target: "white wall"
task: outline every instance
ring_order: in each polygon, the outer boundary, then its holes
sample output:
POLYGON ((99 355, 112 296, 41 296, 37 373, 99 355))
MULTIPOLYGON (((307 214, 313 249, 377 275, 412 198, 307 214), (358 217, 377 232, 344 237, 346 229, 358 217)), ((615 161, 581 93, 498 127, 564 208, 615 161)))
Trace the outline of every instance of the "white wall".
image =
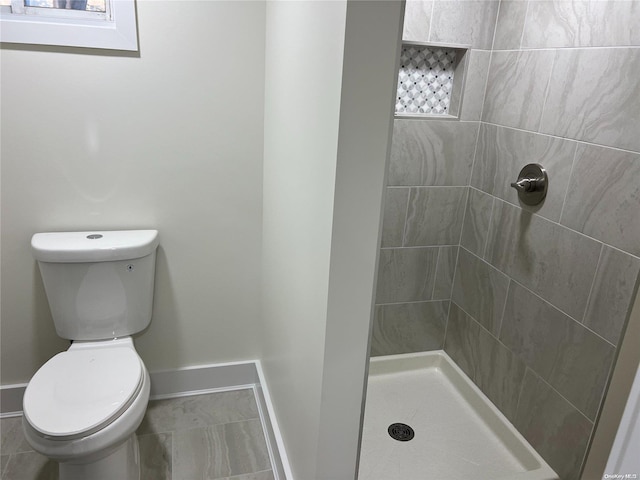
POLYGON ((27 381, 41 364, 68 344, 56 337, 39 274, 29 249, 30 236, 38 231, 131 228, 158 228, 161 240, 157 268, 154 316, 150 328, 135 341, 139 352, 150 370, 259 357, 259 311, 262 179, 265 3, 261 2, 142 2, 137 2, 140 58, 112 55, 104 52, 48 48, 11 48, 2 50, 2 166, 2 324, 2 385, 27 381))
POLYGON ((270 2, 267 7, 267 45, 266 56, 263 262, 264 368, 296 480, 325 479, 345 480, 355 477, 358 442, 372 306, 384 178, 390 136, 402 2, 316 2, 270 2))
POLYGON ((323 2, 267 2, 265 109, 263 239, 263 289, 264 343, 263 364, 295 477, 302 480, 315 478, 316 456, 319 427, 332 223, 346 6, 345 1, 323 2))

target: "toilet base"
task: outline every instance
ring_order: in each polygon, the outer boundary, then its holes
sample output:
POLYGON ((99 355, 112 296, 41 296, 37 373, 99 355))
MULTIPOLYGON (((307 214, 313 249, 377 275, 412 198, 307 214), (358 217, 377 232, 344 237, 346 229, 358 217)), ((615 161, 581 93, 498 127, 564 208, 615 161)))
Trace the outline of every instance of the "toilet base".
POLYGON ((59 480, 112 480, 116 479, 121 480, 140 480, 140 460, 138 440, 135 434, 133 434, 115 450, 107 456, 95 461, 82 464, 78 464, 66 462, 59 463, 59 480))

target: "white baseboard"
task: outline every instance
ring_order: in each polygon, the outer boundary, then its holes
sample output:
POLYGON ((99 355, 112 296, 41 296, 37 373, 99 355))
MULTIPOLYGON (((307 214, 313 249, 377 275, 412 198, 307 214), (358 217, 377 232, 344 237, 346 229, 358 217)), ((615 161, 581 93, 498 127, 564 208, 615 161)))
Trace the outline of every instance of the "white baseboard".
POLYGON ((22 415, 22 403, 24 394, 27 384, 18 384, 8 385, 0 387, 0 418, 3 418, 22 415))
MULTIPOLYGON (((246 388, 252 388, 254 391, 272 465, 274 469, 275 480, 293 480, 284 445, 260 362, 254 361, 196 366, 150 373, 151 381, 150 400, 162 399, 246 388)), ((26 384, 0 386, 0 418, 22 415, 22 401, 26 384)))

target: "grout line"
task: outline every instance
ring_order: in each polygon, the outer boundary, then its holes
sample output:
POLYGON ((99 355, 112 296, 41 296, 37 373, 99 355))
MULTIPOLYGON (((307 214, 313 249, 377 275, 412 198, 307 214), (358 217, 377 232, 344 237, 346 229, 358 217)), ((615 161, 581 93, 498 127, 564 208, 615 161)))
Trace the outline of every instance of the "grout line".
POLYGON ((582 323, 550 302, 515 279, 511 278, 512 281, 554 309, 558 311, 570 319, 581 327, 587 330, 608 344, 615 349, 616 345, 613 344, 591 329, 587 326, 582 323))
MULTIPOLYGON (((469 186, 468 183, 464 185, 406 185, 408 186, 402 185, 396 185, 394 186, 390 185, 385 188, 401 189, 403 188, 412 189, 446 189, 465 188, 469 186)), ((475 123, 481 123, 479 122, 472 122, 475 123)))
POLYGON ((256 474, 270 472, 274 472, 276 471, 272 468, 270 469, 262 470, 254 472, 250 472, 242 474, 235 475, 228 477, 220 478, 216 480, 232 480, 237 479, 239 480, 247 478, 247 476, 251 475, 251 476, 256 474))
POLYGON ((560 215, 558 221, 561 224, 567 199, 569 190, 571 185, 571 181, 573 177, 574 170, 577 158, 578 149, 579 145, 576 144, 573 157, 571 169, 570 174, 565 191, 565 193, 562 204, 561 209, 560 215))
POLYGON ((558 395, 579 413, 593 426, 595 421, 591 419, 562 394, 546 380, 533 369, 528 366, 526 367, 536 376, 538 380, 542 381, 546 386, 558 395))
POLYGON ((602 244, 601 247, 598 260, 596 265, 597 265, 591 284, 591 285, 587 299, 582 317, 580 323, 586 327, 585 320, 595 285, 598 274, 602 266, 601 264, 602 258, 604 251, 604 244, 602 244))
POLYGON ((505 314, 512 283, 513 283, 513 279, 512 278, 508 276, 509 281, 508 279, 507 289, 500 319, 497 334, 498 341, 500 339, 502 327, 503 327, 505 314))
POLYGON ((417 249, 435 248, 448 247, 458 247, 459 245, 450 244, 446 244, 444 245, 426 245, 404 246, 394 246, 382 247, 379 249, 384 250, 417 249))
POLYGON ((451 309, 452 300, 450 299, 448 302, 447 315, 446 313, 445 324, 445 328, 442 343, 442 350, 445 350, 446 339, 448 331, 448 326, 451 309))
POLYGON ((484 122, 483 121, 484 115, 484 109, 486 100, 486 96, 488 88, 491 71, 493 56, 494 52, 492 49, 489 55, 489 60, 484 88, 483 94, 482 105, 480 115, 480 123, 484 122))
POLYGON ((433 1, 430 15, 429 24, 429 28, 428 41, 431 42, 432 29, 434 16, 435 6, 436 1, 433 1))
POLYGON ((541 132, 543 120, 548 97, 551 86, 551 82, 553 77, 553 72, 555 67, 557 55, 554 54, 550 69, 549 74, 545 88, 544 98, 537 130, 536 133, 541 132))
MULTIPOLYGON (((468 185, 470 188, 473 177, 478 151, 479 140, 482 128, 482 121, 478 122, 478 126, 474 148, 474 152, 473 159, 471 167, 471 172, 468 179, 468 185)), ((483 106, 484 104, 484 99, 483 101, 483 106)))
POLYGON ((460 248, 465 250, 469 254, 474 256, 477 259, 485 263, 490 267, 510 279, 510 281, 518 285, 526 290, 541 300, 545 303, 569 318, 575 322, 581 327, 586 329, 616 349, 616 346, 588 327, 581 322, 577 320, 572 316, 556 306, 511 276, 504 272, 498 269, 493 265, 485 260, 482 259, 462 246, 460 248))
POLYGON ((516 208, 522 212, 534 216, 539 220, 548 222, 557 226, 567 231, 572 232, 593 241, 597 243, 606 245, 606 246, 626 255, 628 255, 635 259, 640 259, 640 255, 633 254, 620 248, 596 238, 562 224, 557 221, 555 221, 531 211, 523 209, 519 206, 511 203, 498 197, 494 197, 496 201, 499 201, 511 207, 516 208))
POLYGON ((464 229, 466 218, 467 212, 470 208, 470 191, 469 187, 465 187, 466 189, 465 195, 466 197, 464 203, 465 207, 463 213, 460 232, 458 239, 458 245, 461 245, 464 229))
POLYGON ((440 300, 420 300, 410 301, 396 302, 380 303, 376 303, 375 306, 381 306, 400 305, 411 304, 432 303, 438 303, 442 302, 449 301, 449 299, 442 299, 440 300))
POLYGON ((435 292, 437 281, 437 277, 438 269, 440 258, 442 248, 439 247, 438 250, 436 258, 436 264, 434 272, 434 278, 432 290, 430 298, 434 299, 435 292))
POLYGON ((562 50, 564 51, 575 50, 633 50, 640 49, 640 45, 612 45, 608 46, 560 46, 538 47, 526 47, 503 49, 495 49, 496 52, 521 52, 544 51, 553 51, 562 50))
MULTIPOLYGON (((514 423, 518 417, 518 413, 522 396, 522 393, 524 389, 525 379, 527 374, 527 370, 531 368, 525 364, 525 371, 522 378, 520 382, 520 387, 516 404, 516 408, 514 414, 514 423)), ((516 430, 518 430, 516 426, 516 430)))
POLYGON ((529 13, 530 5, 531 1, 529 0, 526 7, 524 20, 523 22, 523 26, 518 47, 518 51, 522 50, 522 47, 526 30, 529 13))
POLYGON ((640 155, 640 151, 635 151, 617 147, 600 144, 568 137, 564 137, 557 135, 529 130, 524 129, 517 127, 490 122, 484 120, 480 123, 483 123, 494 126, 513 130, 528 133, 535 135, 540 135, 544 136, 563 140, 567 141, 571 141, 583 144, 590 146, 614 150, 627 153, 631 153, 636 155, 640 155))
POLYGON ((408 225, 409 206, 411 202, 411 195, 412 191, 411 191, 413 187, 412 186, 409 190, 407 197, 407 204, 405 212, 403 227, 402 237, 401 242, 401 247, 406 247, 406 240, 408 225))
POLYGON ((491 233, 491 228, 494 217, 494 213, 496 202, 496 197, 488 193, 492 198, 492 202, 490 215, 489 222, 487 228, 487 234, 485 239, 484 246, 482 254, 482 259, 486 261, 489 242, 489 238, 491 233))
POLYGON ((500 13, 503 1, 501 0, 498 4, 498 8, 496 14, 495 22, 494 26, 494 30, 491 43, 491 51, 493 51, 495 44, 496 35, 498 27, 498 22, 500 17, 500 13))

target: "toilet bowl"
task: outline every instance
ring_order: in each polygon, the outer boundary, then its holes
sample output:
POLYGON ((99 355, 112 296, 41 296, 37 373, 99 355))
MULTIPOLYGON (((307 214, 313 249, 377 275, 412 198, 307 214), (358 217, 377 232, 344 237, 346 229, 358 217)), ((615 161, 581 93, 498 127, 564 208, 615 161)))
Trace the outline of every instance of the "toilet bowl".
POLYGON ((38 234, 31 240, 34 254, 39 264, 58 335, 74 340, 69 349, 54 356, 37 371, 26 388, 23 401, 23 429, 28 442, 37 452, 59 462, 59 480, 140 480, 140 460, 136 432, 144 416, 149 399, 150 379, 147 369, 136 351, 130 335, 143 330, 150 322, 155 266, 155 251, 158 243, 156 231, 92 232, 38 234))
POLYGON ((104 342, 75 342, 68 350, 53 357, 36 373, 25 391, 23 423, 26 439, 36 451, 61 463, 61 472, 83 471, 83 475, 65 477, 98 480, 139 478, 122 475, 129 470, 140 471, 135 432, 144 417, 149 397, 150 384, 148 371, 135 351, 131 337, 104 342), (126 450, 128 441, 134 442, 132 455, 125 455, 127 465, 122 463, 122 449, 126 450), (93 463, 97 470, 88 476, 87 469, 93 463))

